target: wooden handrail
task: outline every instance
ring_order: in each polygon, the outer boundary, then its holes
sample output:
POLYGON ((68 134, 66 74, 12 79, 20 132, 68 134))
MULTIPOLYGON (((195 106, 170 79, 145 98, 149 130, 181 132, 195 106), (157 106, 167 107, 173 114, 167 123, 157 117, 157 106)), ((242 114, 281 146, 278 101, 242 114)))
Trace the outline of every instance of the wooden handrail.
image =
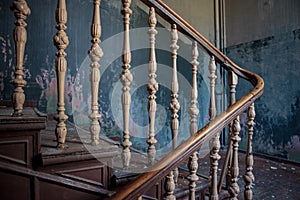
POLYGON ((253 90, 244 96, 234 104, 225 111, 219 115, 212 121, 200 130, 194 135, 180 145, 173 151, 166 155, 163 159, 159 161, 149 169, 149 171, 142 174, 134 181, 117 191, 115 196, 111 199, 131 199, 142 194, 153 185, 165 176, 171 170, 180 163, 187 159, 193 152, 197 150, 206 142, 219 132, 233 120, 245 110, 262 94, 264 85, 263 80, 259 77, 257 77, 258 84, 253 90))
POLYGON ((254 87, 250 92, 245 95, 228 108, 196 133, 180 145, 174 150, 166 155, 162 160, 160 160, 149 169, 149 171, 142 174, 125 187, 120 188, 111 199, 117 200, 124 199, 134 199, 142 195, 148 189, 155 184, 182 162, 186 160, 206 142, 219 132, 232 121, 250 106, 256 99, 262 95, 264 87, 264 80, 258 75, 239 67, 223 54, 214 46, 170 8, 160 0, 140 0, 150 7, 155 7, 157 13, 166 20, 171 23, 175 23, 180 31, 186 34, 199 43, 210 55, 215 57, 216 61, 220 63, 226 70, 233 71, 239 76, 251 82, 254 87))

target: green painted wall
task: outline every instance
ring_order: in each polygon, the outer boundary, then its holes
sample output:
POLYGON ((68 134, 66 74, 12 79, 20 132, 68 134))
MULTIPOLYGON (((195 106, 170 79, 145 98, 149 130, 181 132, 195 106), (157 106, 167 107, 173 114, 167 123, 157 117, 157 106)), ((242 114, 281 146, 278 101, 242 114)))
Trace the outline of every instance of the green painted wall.
POLYGON ((215 35, 214 18, 214 1, 210 0, 190 0, 186 1, 178 0, 164 0, 164 4, 165 3, 177 13, 181 16, 206 38, 213 42, 214 40, 215 35))

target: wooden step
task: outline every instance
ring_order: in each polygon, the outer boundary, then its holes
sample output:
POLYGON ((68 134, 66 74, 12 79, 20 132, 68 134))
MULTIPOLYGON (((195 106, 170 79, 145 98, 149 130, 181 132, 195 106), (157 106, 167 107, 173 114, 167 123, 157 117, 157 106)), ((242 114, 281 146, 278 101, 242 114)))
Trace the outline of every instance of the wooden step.
POLYGON ((100 144, 96 146, 90 145, 90 137, 89 132, 79 128, 68 122, 67 124, 68 134, 66 140, 66 149, 57 149, 54 131, 56 123, 55 121, 49 121, 47 124, 47 128, 41 133, 42 139, 40 157, 40 164, 37 170, 43 172, 57 175, 84 183, 102 187, 107 189, 109 188, 113 170, 112 167, 114 158, 120 154, 119 144, 103 137, 100 138, 100 144))
POLYGON ((0 184, 1 188, 0 193, 1 199, 5 199, 18 200, 20 199, 25 200, 36 199, 47 200, 74 199, 88 199, 92 200, 95 199, 103 199, 112 196, 114 192, 101 187, 68 178, 43 172, 37 171, 27 168, 18 166, 13 164, 5 163, 0 162, 0 184))
POLYGON ((13 110, 11 107, 4 107, 6 106, 0 108, 0 162, 12 163, 19 166, 23 166, 29 168, 34 168, 35 160, 39 153, 40 145, 40 131, 46 127, 46 121, 47 117, 34 108, 28 107, 23 108, 23 116, 12 116, 13 110))

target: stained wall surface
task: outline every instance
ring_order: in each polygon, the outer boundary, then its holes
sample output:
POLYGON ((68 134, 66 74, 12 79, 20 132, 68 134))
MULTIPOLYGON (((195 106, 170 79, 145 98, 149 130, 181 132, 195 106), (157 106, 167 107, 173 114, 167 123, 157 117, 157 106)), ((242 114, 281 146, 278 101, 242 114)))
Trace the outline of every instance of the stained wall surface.
MULTIPOLYGON (((300 73, 300 1, 296 0, 254 0, 250 1, 226 0, 226 4, 227 56, 239 65, 260 75, 265 79, 265 91, 263 95, 256 103, 256 110, 257 114, 254 141, 254 151, 295 161, 300 162, 300 128, 299 124, 300 116, 300 89, 299 85, 300 73)), ((237 90, 241 92, 247 90, 247 86, 241 83, 237 90)))

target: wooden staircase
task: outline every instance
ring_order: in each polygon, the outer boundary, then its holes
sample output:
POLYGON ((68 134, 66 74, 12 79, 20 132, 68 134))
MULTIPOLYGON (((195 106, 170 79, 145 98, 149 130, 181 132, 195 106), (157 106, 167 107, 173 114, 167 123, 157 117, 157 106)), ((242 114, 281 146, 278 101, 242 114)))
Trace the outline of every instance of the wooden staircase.
POLYGON ((56 148, 56 142, 51 123, 46 123, 46 116, 41 114, 32 108, 25 108, 24 113, 22 117, 11 117, 12 108, 1 108, 0 129, 1 133, 0 138, 0 151, 1 191, 0 193, 1 199, 100 199, 110 196, 115 192, 109 190, 110 178, 112 175, 111 163, 114 157, 119 154, 119 147, 112 143, 101 140, 101 146, 89 151, 85 148, 83 143, 79 141, 75 131, 69 131, 72 141, 68 141, 68 148, 62 150, 56 148))
MULTIPOLYGON (((107 138, 101 138, 99 145, 86 147, 89 143, 89 138, 84 139, 78 135, 78 131, 73 124, 67 123, 69 133, 66 139, 68 146, 64 149, 57 149, 55 136, 53 134, 55 127, 54 121, 48 121, 45 115, 32 108, 25 107, 23 117, 11 117, 13 108, 1 108, 0 128, 1 132, 0 139, 0 160, 1 188, 0 195, 2 199, 103 199, 108 198, 114 194, 116 189, 121 188, 136 178, 140 174, 121 170, 122 166, 120 154, 121 151, 120 144, 107 138)), ((175 192, 177 199, 185 199, 188 195, 186 179, 187 170, 180 170, 179 186, 175 192)), ((164 194, 163 179, 143 195, 143 199, 162 199, 164 194)), ((203 199, 207 191, 209 182, 206 181, 196 187, 197 199, 203 199)), ((143 168, 147 163, 147 157, 136 153, 137 159, 133 159, 132 162, 137 168, 143 168)))
POLYGON ((214 200, 226 198, 237 199, 240 189, 238 184, 239 176, 238 149, 240 138, 240 115, 248 109, 247 117, 248 135, 246 159, 246 172, 243 176, 245 184, 244 193, 245 199, 252 199, 253 166, 252 141, 255 114, 254 102, 263 92, 264 82, 259 76, 243 69, 235 64, 171 9, 160 0, 141 0, 149 9, 149 58, 148 69, 149 81, 147 85, 149 126, 146 143, 148 144, 147 152, 140 152, 132 147, 129 124, 131 100, 130 86, 134 77, 130 70, 131 66, 130 32, 131 0, 121 0, 124 29, 123 35, 122 68, 120 79, 122 86, 121 99, 123 123, 122 141, 114 141, 100 135, 98 91, 100 80, 100 61, 103 55, 101 44, 100 0, 94 0, 93 19, 91 29, 92 43, 89 53, 90 61, 91 106, 89 117, 91 123, 87 130, 69 122, 65 113, 64 88, 67 64, 65 50, 69 43, 66 32, 67 12, 65 0, 58 0, 56 12, 57 32, 54 37, 54 43, 57 49, 56 55, 57 91, 57 113, 52 121, 35 109, 23 106, 25 99, 23 88, 26 83, 23 78, 24 51, 26 42, 26 18, 31 14, 25 0, 14 0, 12 8, 16 18, 15 40, 16 58, 15 78, 12 82, 15 87, 12 97, 13 107, 0 107, 0 199, 33 199, 37 200, 64 199, 165 199, 169 200, 180 199, 209 199, 214 200), (155 41, 157 20, 156 14, 172 27, 170 31, 171 83, 171 100, 169 106, 171 115, 170 124, 172 150, 162 157, 157 155, 155 131, 155 120, 157 107, 156 96, 158 89, 155 41), (191 45, 191 65, 186 69, 191 70, 190 106, 188 112, 190 119, 190 137, 180 144, 178 140, 180 121, 179 83, 177 73, 177 56, 179 47, 178 42, 180 38, 178 32, 183 33, 191 45), (202 127, 198 127, 198 68, 199 46, 209 59, 207 79, 209 90, 209 116, 209 123, 202 127), (223 113, 217 114, 216 101, 217 68, 224 70, 228 80, 230 104, 223 113), (208 141, 210 145, 209 160, 210 158, 209 176, 205 177, 198 173, 198 151, 208 141), (219 173, 220 147, 219 133, 228 125, 228 150, 225 156, 221 173, 219 173), (236 99, 235 92, 239 76, 252 84, 251 90, 240 99, 236 99))

